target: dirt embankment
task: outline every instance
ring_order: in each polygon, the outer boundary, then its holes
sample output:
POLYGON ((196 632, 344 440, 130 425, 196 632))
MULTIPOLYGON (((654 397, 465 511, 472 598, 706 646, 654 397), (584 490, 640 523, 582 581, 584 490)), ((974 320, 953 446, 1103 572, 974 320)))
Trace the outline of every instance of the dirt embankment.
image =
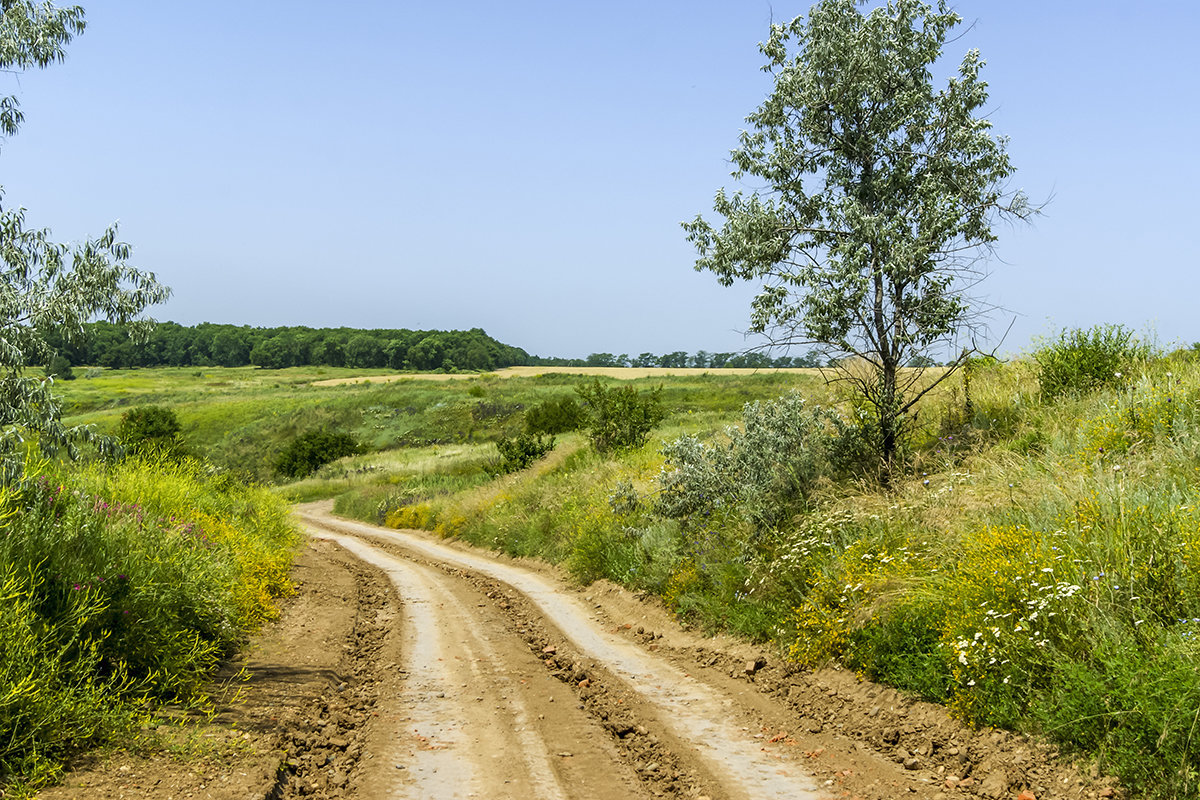
POLYGON ((545 565, 515 562, 411 532, 389 531, 333 518, 323 506, 307 506, 300 513, 313 538, 299 561, 300 594, 248 659, 251 677, 208 724, 167 726, 163 736, 189 739, 177 757, 163 750, 118 752, 71 775, 67 784, 42 797, 283 798, 651 798, 963 798, 1101 798, 1122 794, 1114 783, 1077 771, 1045 745, 1003 732, 970 730, 948 718, 940 707, 919 703, 842 671, 799 672, 766 653, 732 639, 704 638, 680 627, 662 608, 607 583, 571 590, 545 565))

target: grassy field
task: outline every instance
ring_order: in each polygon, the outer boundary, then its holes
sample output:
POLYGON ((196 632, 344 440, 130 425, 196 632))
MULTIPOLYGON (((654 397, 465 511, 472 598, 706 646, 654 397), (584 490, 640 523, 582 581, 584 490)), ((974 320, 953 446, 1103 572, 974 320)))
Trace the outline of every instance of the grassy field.
MULTIPOLYGON (((273 480, 272 462, 285 444, 305 431, 326 427, 350 433, 371 451, 492 441, 521 429, 523 408, 552 396, 571 395, 580 378, 577 371, 570 374, 549 373, 517 378, 502 378, 492 374, 475 375, 451 382, 425 380, 409 375, 384 383, 365 382, 372 375, 329 368, 294 368, 279 370, 244 368, 79 370, 85 377, 58 383, 69 424, 91 424, 104 433, 114 431, 124 411, 149 403, 172 407, 181 422, 185 440, 217 465, 247 473, 256 480, 273 480), (324 380, 351 382, 323 386, 324 380)), ((643 387, 664 382, 664 399, 672 414, 721 414, 745 401, 775 396, 793 386, 819 386, 819 378, 809 374, 773 373, 727 375, 702 372, 665 380, 637 377, 631 383, 643 387)))
POLYGON ((1048 395, 1039 361, 977 362, 931 394, 910 429, 902 473, 883 492, 858 444, 863 431, 854 403, 810 373, 682 374, 634 377, 625 384, 642 391, 661 385, 667 415, 644 448, 599 454, 582 431, 559 435, 553 452, 526 470, 495 477, 496 439, 520 432, 526 410, 544 400, 572 395, 580 375, 476 376, 450 381, 398 380, 368 384, 360 376, 302 371, 206 370, 203 375, 150 371, 98 375, 66 388, 76 418, 110 426, 133 402, 159 402, 177 409, 189 441, 222 461, 270 478, 270 455, 305 428, 325 424, 355 434, 369 449, 276 490, 293 501, 333 496, 338 512, 399 527, 421 527, 507 552, 562 563, 581 583, 604 577, 660 596, 678 615, 710 630, 727 629, 772 645, 803 666, 835 662, 946 706, 965 721, 1042 733, 1118 775, 1137 793, 1160 798, 1200 797, 1200 446, 1200 367, 1190 352, 1160 357, 1140 351, 1084 389, 1048 395))
MULTIPOLYGON (((820 376, 821 370, 806 368, 723 368, 719 369, 646 367, 609 367, 517 366, 504 368, 487 373, 488 377, 503 378, 525 378, 558 375, 600 377, 622 380, 635 380, 645 378, 666 378, 703 376, 712 374, 718 376, 774 375, 787 374, 820 376)), ((399 373, 387 375, 363 376, 350 376, 323 379, 315 383, 321 386, 335 386, 356 383, 381 383, 410 379, 439 381, 475 379, 479 377, 468 373, 428 373, 422 374, 399 373)))

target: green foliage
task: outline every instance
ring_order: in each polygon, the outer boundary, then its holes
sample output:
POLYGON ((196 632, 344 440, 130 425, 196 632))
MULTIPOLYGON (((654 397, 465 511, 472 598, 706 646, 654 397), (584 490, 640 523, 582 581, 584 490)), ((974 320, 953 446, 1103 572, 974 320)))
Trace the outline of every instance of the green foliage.
POLYGON ((877 417, 880 455, 890 465, 902 431, 902 420, 923 394, 917 376, 900 371, 901 366, 951 341, 973 322, 966 292, 976 284, 975 257, 996 239, 992 229, 996 218, 1024 218, 1033 213, 1023 194, 1004 195, 1004 185, 1013 172, 1003 138, 993 136, 986 116, 987 86, 979 75, 984 62, 976 50, 964 55, 956 76, 940 91, 933 84, 934 66, 960 17, 941 4, 936 10, 920 0, 900 0, 863 15, 856 0, 820 0, 805 18, 771 26, 770 38, 759 46, 776 81, 771 95, 747 119, 748 127, 732 155, 735 179, 751 178, 766 189, 751 194, 718 192, 714 209, 725 221, 719 231, 699 216, 683 226, 699 254, 695 268, 713 272, 724 286, 740 279, 762 283, 764 290, 752 301, 751 332, 769 335, 773 343, 818 342, 877 417))
POLYGON ((1099 753, 1102 768, 1120 775, 1131 789, 1148 797, 1191 798, 1200 795, 1200 747, 1196 742, 1197 711, 1200 707, 1200 673, 1195 666, 1200 653, 1200 619, 1189 619, 1177 632, 1138 637, 1125 633, 1108 635, 1088 657, 1065 660, 1057 664, 1046 702, 1033 710, 1040 725, 1079 752, 1099 753))
POLYGON ((181 425, 173 409, 157 405, 136 407, 124 413, 117 430, 117 437, 129 453, 140 453, 161 452, 166 454, 182 452, 181 425))
POLYGON ((196 464, 129 459, 114 466, 67 472, 31 467, 19 488, 0 489, 0 761, 0 776, 37 780, 68 754, 118 734, 135 721, 145 700, 188 700, 221 657, 232 653, 252 630, 276 614, 273 598, 287 590, 293 547, 299 539, 284 504, 268 493, 211 473, 196 464))
POLYGON ((584 426, 587 419, 586 413, 575 398, 568 395, 545 400, 525 410, 525 425, 527 433, 555 435, 577 430, 584 426))
POLYGON ((545 438, 540 434, 532 434, 523 432, 512 438, 501 438, 495 444, 500 457, 498 461, 485 466, 486 471, 496 475, 512 473, 526 468, 549 453, 555 446, 554 437, 545 438))
POLYGON ((276 458, 274 464, 275 470, 285 478, 301 478, 314 472, 323 465, 361 451, 361 447, 351 435, 324 429, 319 429, 304 433, 291 441, 276 458))
POLYGON ((45 373, 48 377, 60 380, 74 380, 76 377, 73 372, 70 360, 58 353, 50 361, 45 369, 45 373))
POLYGON ((587 419, 588 434, 593 446, 600 452, 637 448, 645 444, 652 429, 666 417, 661 401, 662 386, 642 392, 627 384, 616 388, 607 388, 597 379, 590 384, 583 383, 576 385, 576 391, 583 404, 587 419))
POLYGON ((167 366, 208 366, 239 367, 251 364, 272 370, 308 365, 370 369, 443 369, 447 363, 466 369, 481 370, 532 363, 534 359, 522 349, 499 342, 477 328, 465 331, 418 331, 403 329, 312 328, 304 326, 266 328, 205 323, 187 327, 168 321, 157 326, 144 341, 132 342, 123 326, 99 322, 84 325, 86 336, 66 342, 51 337, 73 365, 98 365, 115 368, 167 366))
POLYGON ((1048 401, 1065 396, 1082 394, 1103 387, 1123 385, 1129 379, 1136 364, 1149 356, 1150 349, 1148 345, 1137 340, 1132 331, 1120 325, 1098 325, 1088 329, 1071 329, 1061 331, 1056 338, 1042 343, 1033 354, 1038 370, 1038 378, 1043 398, 1048 401))
POLYGON ((727 442, 707 446, 693 435, 682 436, 664 447, 666 463, 659 479, 662 490, 658 500, 658 511, 666 517, 688 519, 705 526, 713 515, 743 518, 759 529, 776 526, 804 508, 817 482, 830 474, 829 452, 834 433, 833 420, 837 415, 819 406, 810 406, 801 394, 794 392, 773 402, 746 404, 742 411, 742 426, 726 429, 727 442))

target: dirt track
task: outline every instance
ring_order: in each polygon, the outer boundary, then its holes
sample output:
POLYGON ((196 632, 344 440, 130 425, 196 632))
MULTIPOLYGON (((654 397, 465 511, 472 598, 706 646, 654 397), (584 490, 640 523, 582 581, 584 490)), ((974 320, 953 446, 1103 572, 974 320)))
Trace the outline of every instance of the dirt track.
POLYGON ((1008 733, 965 729, 936 706, 915 702, 842 671, 800 672, 741 642, 701 637, 678 626, 662 608, 607 583, 572 590, 546 565, 511 561, 415 532, 392 531, 333 518, 322 503, 301 507, 297 513, 312 537, 297 565, 300 592, 276 627, 263 637, 245 664, 251 677, 219 704, 215 718, 194 725, 160 726, 166 737, 192 741, 190 753, 119 751, 81 767, 43 798, 363 798, 798 798, 1018 798, 1119 797, 1120 789, 1065 765, 1051 748, 1008 733))

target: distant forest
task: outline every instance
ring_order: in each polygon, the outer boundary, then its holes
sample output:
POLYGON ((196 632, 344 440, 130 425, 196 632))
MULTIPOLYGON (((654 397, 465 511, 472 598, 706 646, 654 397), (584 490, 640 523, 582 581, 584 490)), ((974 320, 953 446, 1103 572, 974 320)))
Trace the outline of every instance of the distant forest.
POLYGON ((57 352, 55 372, 62 373, 67 366, 95 366, 111 368, 216 366, 237 367, 252 365, 272 369, 296 366, 321 366, 407 370, 484 371, 511 366, 600 366, 732 368, 806 367, 819 365, 814 355, 775 357, 758 352, 742 353, 675 352, 659 355, 645 352, 633 358, 626 354, 594 353, 583 359, 537 357, 520 348, 501 343, 479 328, 463 331, 287 327, 265 328, 208 323, 188 327, 172 322, 157 323, 146 343, 135 344, 123 326, 100 321, 86 325, 87 335, 82 342, 66 343, 50 335, 57 352))

